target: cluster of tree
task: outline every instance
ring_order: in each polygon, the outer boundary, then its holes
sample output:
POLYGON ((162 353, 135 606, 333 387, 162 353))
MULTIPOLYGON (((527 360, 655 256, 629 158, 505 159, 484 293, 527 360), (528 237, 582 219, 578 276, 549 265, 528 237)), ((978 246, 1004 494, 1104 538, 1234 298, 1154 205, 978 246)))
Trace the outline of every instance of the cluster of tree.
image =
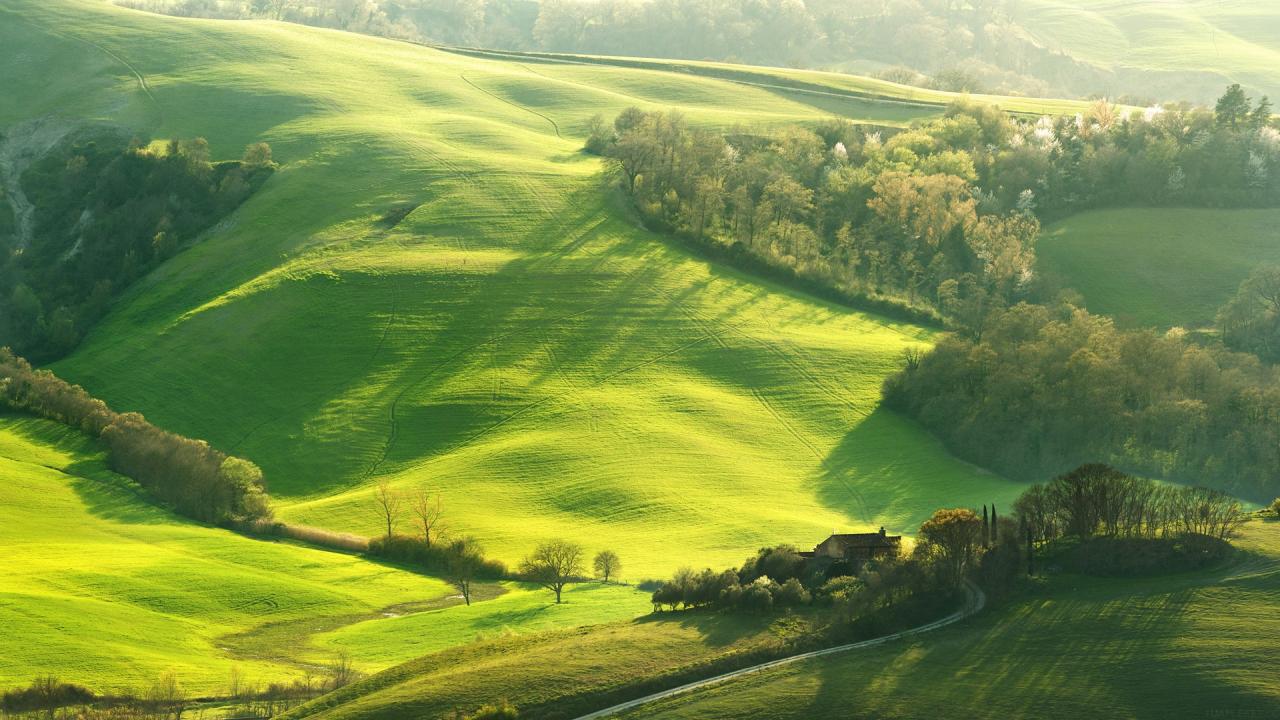
POLYGON ((156 428, 137 413, 117 413, 80 387, 68 383, 47 370, 38 370, 6 348, 0 348, 0 406, 23 411, 74 427, 105 442, 111 468, 133 479, 153 496, 177 512, 204 522, 221 523, 268 518, 271 514, 269 499, 264 489, 261 471, 251 461, 227 455, 204 443, 156 428))
POLYGON ((652 593, 654 611, 709 607, 761 612, 812 604, 834 607, 841 618, 851 621, 889 608, 925 594, 945 598, 993 552, 999 536, 1012 544, 1013 563, 1006 563, 1004 577, 1017 572, 1019 551, 1016 535, 1007 528, 1011 521, 1005 521, 1005 531, 997 535, 995 515, 988 517, 985 506, 983 520, 971 509, 940 509, 921 525, 917 543, 910 554, 883 557, 859 563, 801 556, 792 545, 762 548, 739 568, 720 571, 681 569, 652 593))
POLYGON ((1226 346, 1240 351, 1252 353, 1271 363, 1280 361, 1280 266, 1271 265, 1257 268, 1241 285, 1236 294, 1217 314, 1217 323, 1222 341, 1226 346))
POLYGON ((486 558, 481 544, 472 536, 448 537, 442 496, 423 485, 411 493, 398 492, 385 480, 378 483, 374 492, 374 501, 385 527, 385 534, 369 542, 365 552, 370 555, 410 564, 445 577, 457 587, 468 605, 471 601, 473 584, 476 580, 496 580, 507 576, 507 568, 501 561, 486 558), (402 511, 407 506, 411 512, 417 531, 416 535, 401 535, 394 532, 402 511))
POLYGON ((127 144, 112 136, 66 143, 34 163, 22 176, 23 191, 35 209, 35 223, 30 238, 0 234, 0 343, 41 361, 57 357, 71 350, 106 310, 111 299, 123 289, 180 250, 183 245, 242 203, 274 171, 270 148, 264 142, 249 146, 240 161, 211 163, 207 143, 201 138, 151 146, 135 140, 127 144))
POLYGON ((651 599, 656 612, 666 607, 672 610, 679 608, 714 607, 732 608, 755 612, 768 612, 777 607, 794 607, 809 604, 812 600, 812 589, 821 585, 823 574, 815 569, 792 546, 784 545, 771 548, 762 548, 740 568, 716 572, 708 568, 698 572, 683 567, 653 592, 651 599))
MULTIPOLYGON (((541 543, 520 562, 518 579, 541 585, 554 593, 556 604, 562 603, 562 592, 569 584, 584 581, 586 553, 582 546, 566 540, 552 540, 541 543)), ((606 583, 621 573, 621 563, 617 554, 610 550, 602 550, 593 558, 593 566, 598 576, 606 583)))
POLYGON ((1033 485, 1016 500, 1015 509, 1033 541, 1048 541, 1065 536, 1085 539, 1100 535, 1112 537, 1167 537, 1175 535, 1201 535, 1223 540, 1229 539, 1248 516, 1238 500, 1220 491, 1196 486, 1172 486, 1126 474, 1106 465, 1093 463, 1081 466, 1046 483, 1033 485))
POLYGON ((957 104, 942 118, 893 135, 844 121, 828 120, 814 130, 793 126, 762 135, 739 132, 723 135, 688 127, 678 114, 627 109, 610 125, 595 119, 586 149, 616 158, 638 209, 649 222, 706 246, 717 247, 790 272, 810 282, 856 297, 899 297, 909 303, 947 309, 962 296, 991 293, 1005 296, 1021 292, 1031 273, 1038 222, 1026 208, 987 213, 979 204, 977 161, 987 162, 991 145, 1005 141, 1015 126, 1003 113, 981 105, 957 104))
POLYGON ((679 114, 627 109, 611 123, 594 118, 586 149, 616 159, 636 205, 647 221, 732 260, 739 258, 851 298, 895 298, 909 306, 929 308, 965 325, 988 306, 1029 298, 1044 290, 1034 278, 1034 245, 1042 218, 1110 204, 1280 205, 1280 131, 1271 125, 1270 106, 1265 100, 1255 106, 1233 85, 1215 109, 1153 109, 1124 117, 1103 101, 1079 117, 1016 119, 990 106, 958 101, 944 115, 897 133, 833 120, 811 129, 790 127, 763 134, 720 134, 689 127, 679 114))
POLYGON ((992 311, 968 332, 943 338, 928 355, 908 357, 903 371, 887 379, 882 393, 887 406, 915 418, 942 439, 956 455, 1011 476, 1031 480, 1059 474, 1079 465, 1100 460, 1144 475, 1204 484, 1259 500, 1273 498, 1280 487, 1274 469, 1280 466, 1280 379, 1275 368, 1262 364, 1255 356, 1190 343, 1180 331, 1119 330, 1113 322, 1064 302, 1052 308, 1027 304, 992 311))
MULTIPOLYGON (((184 16, 231 18, 261 17, 399 38, 477 47, 713 60, 796 67, 846 67, 857 60, 892 67, 880 74, 888 80, 946 90, 976 92, 983 89, 1042 96, 1084 95, 1099 87, 1121 87, 1143 96, 1152 91, 1152 72, 1126 74, 1099 68, 1043 46, 1018 22, 1015 0, 885 2, 881 0, 646 0, 152 0, 116 0, 131 7, 184 16)), ((1181 92, 1208 93, 1217 76, 1205 72, 1203 81, 1184 72, 1169 79, 1181 92)))

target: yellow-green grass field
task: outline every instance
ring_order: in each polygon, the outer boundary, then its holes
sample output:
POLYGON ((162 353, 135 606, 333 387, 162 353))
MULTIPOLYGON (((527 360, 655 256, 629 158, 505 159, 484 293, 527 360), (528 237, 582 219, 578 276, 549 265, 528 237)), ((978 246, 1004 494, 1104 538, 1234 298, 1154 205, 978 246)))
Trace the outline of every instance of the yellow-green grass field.
POLYGON ((1175 326, 1194 328, 1212 326, 1218 309, 1228 301, 1251 271, 1260 265, 1280 263, 1280 211, 1173 208, 1131 208, 1086 212, 1047 226, 1037 248, 1040 269, 1058 276, 1065 284, 1081 292, 1090 311, 1114 316, 1124 324, 1164 328, 1175 326))
POLYGON ((559 606, 548 591, 514 583, 476 589, 480 601, 467 608, 452 588, 440 580, 350 555, 249 538, 183 520, 151 505, 131 482, 106 470, 101 452, 86 438, 47 421, 0 415, 0 498, 6 510, 0 529, 0 540, 12 560, 0 568, 0 621, 6 630, 0 642, 0 687, 23 683, 47 672, 103 691, 141 689, 168 670, 191 692, 225 693, 234 667, 247 684, 299 679, 345 652, 359 670, 373 673, 412 657, 485 638, 522 635, 554 627, 586 625, 634 617, 649 611, 648 595, 631 587, 594 583, 572 586, 559 606))
POLYGON ((1026 596, 990 609, 966 622, 919 638, 838 656, 807 661, 625 713, 625 718, 723 718, 728 719, 842 717, 909 718, 966 718, 975 716, 1010 718, 1125 718, 1274 717, 1280 705, 1280 687, 1275 670, 1280 661, 1280 614, 1275 613, 1280 592, 1280 522, 1256 520, 1246 525, 1239 544, 1246 556, 1240 563, 1225 569, 1135 580, 1058 576, 1026 596))
POLYGON ((1219 83, 1238 82, 1274 97, 1280 94, 1280 7, 1268 0, 1179 0, 1175 2, 1133 2, 1126 0, 1026 0, 1018 4, 1013 18, 1042 45, 1105 68, 1126 67, 1157 71, 1197 74, 1211 73, 1220 78, 1219 83))
MULTIPOLYGON (((255 196, 212 232, 126 292, 78 351, 53 367, 121 410, 139 410, 157 424, 249 458, 262 465, 280 519, 368 535, 378 532, 374 482, 386 479, 397 489, 428 486, 442 493, 450 530, 477 535, 491 555, 513 564, 540 540, 563 537, 622 556, 624 581, 667 575, 680 565, 725 566, 739 561, 765 543, 814 544, 832 531, 881 527, 908 532, 937 505, 1009 505, 1020 486, 951 458, 923 429, 877 407, 881 381, 900 366, 903 349, 932 342, 931 331, 834 306, 699 260, 637 225, 603 162, 582 154, 588 119, 633 105, 678 109, 700 126, 764 127, 827 118, 833 107, 855 118, 885 122, 885 108, 860 118, 865 101, 819 107, 792 94, 704 77, 629 68, 535 65, 479 58, 409 44, 271 22, 222 22, 161 17, 90 0, 0 0, 0 133, 37 117, 68 125, 107 122, 156 138, 205 136, 216 160, 237 156, 247 143, 267 140, 283 166, 255 196), (381 220, 396 208, 415 208, 398 224, 381 220)), ((47 484, 71 485, 62 496, 67 514, 88 532, 141 534, 128 558, 148 558, 147 545, 174 552, 170 533, 220 539, 191 541, 168 584, 133 601, 131 569, 103 561, 87 587, 68 580, 86 550, 11 579, 5 612, 32 620, 0 636, 0 680, 24 683, 36 667, 96 687, 138 683, 171 666, 188 685, 215 691, 234 663, 247 675, 289 679, 297 661, 318 662, 330 649, 348 648, 362 670, 480 636, 633 617, 645 607, 642 594, 625 588, 583 586, 563 609, 520 587, 471 608, 351 624, 406 602, 416 611, 449 592, 443 584, 358 559, 259 542, 169 519, 134 502, 119 517, 99 517, 81 496, 119 485, 93 474, 86 481, 50 469, 26 469, 47 484), (256 610, 221 610, 220 577, 199 564, 244 555, 281 576, 251 571, 225 580, 226 593, 240 598, 288 594, 273 583, 297 582, 300 598, 255 616, 256 610), (139 625, 130 616, 93 634, 75 603, 108 606, 102 612, 144 614, 162 640, 109 630, 139 625), (278 652, 298 619, 299 647, 278 652), (315 575, 298 572, 299 557, 315 558, 315 575), (423 636, 402 639, 384 628, 409 628, 423 636), (34 645, 52 631, 64 644, 34 645)), ((65 530, 24 490, 0 511, 0 526, 21 529, 24 542, 45 546, 65 530)))
POLYGON ((442 492, 451 528, 478 535, 495 556, 512 563, 541 539, 562 536, 621 554, 625 578, 657 577, 684 563, 726 565, 764 543, 814 544, 834 528, 909 530, 938 504, 1008 503, 1018 486, 956 461, 915 425, 877 409, 880 382, 900 365, 903 348, 930 343, 930 332, 828 304, 700 261, 636 226, 601 163, 579 151, 587 119, 632 105, 678 109, 699 125, 763 125, 816 121, 827 113, 762 88, 656 71, 609 67, 552 67, 468 57, 414 45, 277 23, 188 20, 143 14, 96 2, 7 2, 3 34, 84 38, 119 60, 113 84, 94 74, 79 116, 111 119, 118 107, 152 106, 143 129, 158 137, 202 135, 221 158, 258 139, 271 142, 282 170, 220 229, 136 285, 74 355, 54 368, 120 408, 142 410, 153 422, 244 455, 264 467, 282 519, 367 534, 379 526, 371 501, 372 481, 385 478, 401 489, 425 484, 442 492), (393 228, 378 219, 403 203, 417 208, 393 228))

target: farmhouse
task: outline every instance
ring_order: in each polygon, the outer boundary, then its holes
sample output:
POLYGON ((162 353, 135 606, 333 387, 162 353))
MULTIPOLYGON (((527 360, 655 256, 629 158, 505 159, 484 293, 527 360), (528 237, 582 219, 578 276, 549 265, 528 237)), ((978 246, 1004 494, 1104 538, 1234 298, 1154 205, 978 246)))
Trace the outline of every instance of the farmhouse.
POLYGON ((816 558, 828 558, 834 560, 863 561, 896 555, 901 545, 901 536, 888 536, 882 526, 878 533, 833 534, 817 545, 812 553, 801 553, 805 556, 816 558))

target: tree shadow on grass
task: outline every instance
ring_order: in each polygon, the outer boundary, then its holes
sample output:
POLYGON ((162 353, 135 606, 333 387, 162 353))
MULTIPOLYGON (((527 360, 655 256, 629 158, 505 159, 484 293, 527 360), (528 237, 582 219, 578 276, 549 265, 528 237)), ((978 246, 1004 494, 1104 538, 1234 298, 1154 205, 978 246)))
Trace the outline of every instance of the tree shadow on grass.
POLYGON ((701 609, 652 613, 631 621, 638 625, 675 625, 698 634, 706 645, 713 647, 725 647, 733 644, 746 636, 765 630, 775 618, 768 616, 761 616, 701 609))

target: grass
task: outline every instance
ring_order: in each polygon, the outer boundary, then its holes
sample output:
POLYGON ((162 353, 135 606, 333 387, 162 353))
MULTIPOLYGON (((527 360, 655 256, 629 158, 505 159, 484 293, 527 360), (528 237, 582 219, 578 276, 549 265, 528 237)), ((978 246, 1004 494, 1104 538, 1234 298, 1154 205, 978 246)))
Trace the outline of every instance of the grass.
POLYGON ((898 367, 903 348, 931 343, 930 332, 825 303, 700 261, 636 226, 596 159, 579 152, 588 118, 633 104, 681 109, 694 123, 721 127, 817 121, 829 113, 778 92, 712 78, 612 66, 549 66, 463 56, 414 45, 277 23, 195 21, 149 15, 93 2, 9 2, 27 25, 3 33, 83 35, 121 59, 118 91, 127 98, 142 92, 129 67, 144 77, 156 107, 151 135, 207 136, 216 157, 232 156, 250 141, 269 140, 283 168, 226 225, 133 287, 78 352, 55 368, 121 409, 142 410, 153 422, 244 455, 263 466, 282 519, 362 534, 377 531, 370 488, 380 478, 402 489, 426 484, 442 492, 451 527, 480 536, 492 554, 512 564, 541 539, 562 536, 621 554, 627 579, 665 575, 681 564, 727 565, 766 542, 816 543, 835 527, 909 529, 939 503, 1009 503, 1019 486, 956 461, 917 426, 877 410, 880 382, 898 367), (393 228, 378 219, 402 204, 416 208, 393 228))
MULTIPOLYGON (((451 530, 478 535, 492 555, 513 564, 538 541, 556 536, 619 552, 625 580, 664 576, 682 564, 728 566, 766 543, 815 544, 834 528, 909 530, 938 504, 1009 504, 1020 486, 959 462, 918 426, 877 408, 881 381, 900 366, 903 349, 932 342, 930 331, 822 302, 698 260, 637 225, 599 160, 580 152, 587 121, 632 105, 679 109, 695 124, 718 127, 811 123, 835 113, 876 123, 905 122, 922 111, 865 100, 827 99, 702 76, 611 66, 555 66, 463 56, 419 46, 280 23, 191 20, 147 15, 93 0, 0 0, 0 46, 21 50, 0 54, 1 122, 8 125, 56 112, 67 122, 113 122, 154 138, 204 136, 216 158, 236 157, 250 142, 269 141, 282 169, 220 227, 127 291, 77 352, 54 369, 122 410, 139 410, 157 424, 250 458, 264 468, 282 520, 367 535, 380 525, 371 497, 375 481, 440 490, 451 530), (32 81, 32 66, 52 68, 48 81, 32 81), (381 219, 406 206, 414 209, 393 225, 381 219)), ((75 453, 64 463, 26 460, 59 441, 26 441, 12 463, 26 480, 6 486, 0 530, 44 553, 5 572, 7 631, 0 641, 0 681, 20 682, 45 669, 100 688, 139 683, 170 667, 192 688, 216 690, 234 663, 251 679, 292 678, 298 659, 320 660, 328 648, 349 647, 364 670, 507 628, 518 633, 634 616, 643 596, 620 588, 580 588, 561 609, 520 588, 473 608, 377 619, 387 606, 423 608, 446 592, 441 583, 350 557, 252 540, 178 521, 141 503, 99 468, 83 480, 75 453)))
POLYGON ((1145 72, 1155 87, 1179 88, 1193 96, 1216 97, 1228 82, 1238 82, 1263 94, 1280 95, 1280 14, 1274 4, 1257 0, 1189 0, 1181 2, 1127 2, 1123 0, 1028 0, 1020 4, 1014 19, 1045 46, 1119 73, 1145 72))
MULTIPOLYGON (((349 556, 282 543, 259 541, 185 521, 147 504, 133 485, 105 468, 101 452, 83 437, 50 422, 5 416, 0 421, 0 506, 5 508, 0 527, 0 542, 8 557, 0 572, 0 688, 24 683, 45 672, 104 691, 142 688, 164 671, 173 670, 188 691, 222 693, 235 666, 248 682, 265 682, 298 678, 304 671, 295 665, 262 659, 260 653, 224 652, 224 636, 267 624, 306 619, 319 622, 335 617, 375 612, 397 597, 401 602, 437 600, 453 592, 444 582, 349 556)), ((281 636, 280 641, 305 645, 305 632, 281 636)), ((360 661, 364 669, 384 667, 360 661)), ((317 651, 319 663, 331 659, 317 651)))
POLYGON ((1050 717, 1136 718, 1191 717, 1272 717, 1280 699, 1274 668, 1280 660, 1280 617, 1273 611, 1280 588, 1280 522, 1255 521, 1247 525, 1241 544, 1247 559, 1231 568, 1137 580, 1113 580, 1062 575, 1006 605, 991 609, 961 625, 914 640, 799 664, 635 710, 623 718, 801 718, 847 716, 887 718, 934 717, 1050 717))
POLYGON ((692 611, 654 615, 629 621, 544 633, 530 637, 498 638, 417 658, 291 712, 285 718, 421 718, 452 717, 452 711, 470 712, 499 698, 506 698, 521 708, 521 717, 571 718, 617 701, 623 695, 634 693, 638 683, 665 683, 710 672, 713 663, 772 653, 810 626, 805 616, 777 618, 692 611))
POLYGON ((1067 285, 1081 291, 1091 312, 1112 315, 1125 324, 1164 328, 1175 326, 1194 328, 1212 326, 1217 310, 1229 300, 1249 273, 1259 265, 1280 263, 1280 245, 1276 229, 1280 224, 1280 210, 1161 209, 1115 209, 1082 213, 1047 227, 1037 249, 1041 270, 1060 276, 1067 285))

